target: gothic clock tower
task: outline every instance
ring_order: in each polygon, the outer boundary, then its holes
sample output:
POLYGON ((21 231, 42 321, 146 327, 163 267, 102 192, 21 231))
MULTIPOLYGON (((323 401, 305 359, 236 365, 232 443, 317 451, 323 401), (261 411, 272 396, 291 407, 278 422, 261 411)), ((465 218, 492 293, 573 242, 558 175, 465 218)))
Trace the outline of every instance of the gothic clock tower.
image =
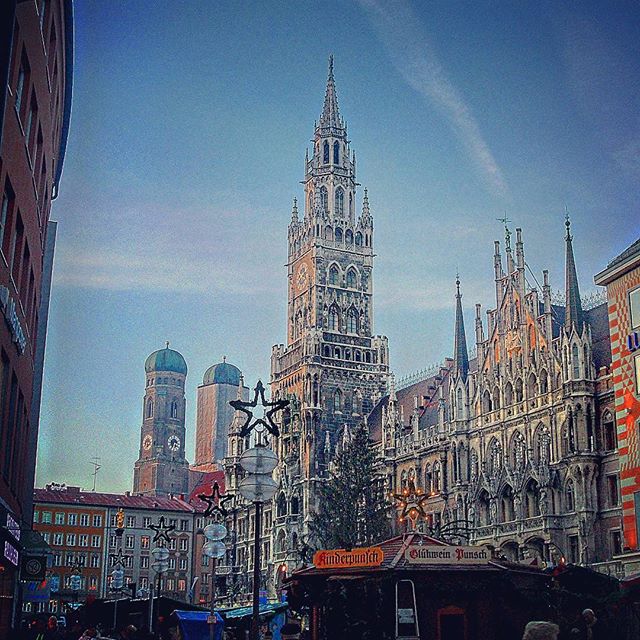
POLYGON ((185 458, 185 396, 184 391, 187 368, 186 362, 180 353, 169 348, 168 342, 166 347, 151 354, 145 362, 146 382, 143 410, 139 456, 134 468, 133 492, 137 494, 150 495, 186 494, 188 490, 188 464, 185 458))
POLYGON ((360 214, 356 214, 357 187, 355 154, 351 149, 346 125, 339 112, 331 57, 322 115, 315 127, 311 157, 308 151, 305 161, 303 217, 299 216, 298 206, 295 200, 288 230, 288 279, 287 344, 274 346, 272 353, 272 395, 292 400, 292 409, 285 417, 278 443, 280 462, 279 472, 285 500, 298 508, 299 534, 305 533, 309 513, 315 509, 315 487, 324 477, 340 443, 357 425, 363 422, 377 400, 385 393, 388 370, 388 348, 386 336, 373 336, 373 221, 365 188, 360 214))

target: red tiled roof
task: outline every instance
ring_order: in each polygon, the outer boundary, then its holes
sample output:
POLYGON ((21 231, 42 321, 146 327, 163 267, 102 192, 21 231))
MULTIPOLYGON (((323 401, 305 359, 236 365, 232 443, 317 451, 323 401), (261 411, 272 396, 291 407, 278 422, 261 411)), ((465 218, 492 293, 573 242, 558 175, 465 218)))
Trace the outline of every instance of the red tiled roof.
POLYGON ((34 503, 43 503, 113 507, 171 511, 193 512, 194 508, 182 499, 178 498, 105 493, 83 491, 76 487, 67 487, 66 489, 58 490, 35 488, 34 493, 34 503))
POLYGON ((198 494, 210 494, 214 483, 217 482, 221 493, 224 493, 225 485, 225 476, 224 471, 219 470, 205 473, 196 486, 189 495, 187 502, 198 512, 204 512, 208 505, 198 498, 198 494))

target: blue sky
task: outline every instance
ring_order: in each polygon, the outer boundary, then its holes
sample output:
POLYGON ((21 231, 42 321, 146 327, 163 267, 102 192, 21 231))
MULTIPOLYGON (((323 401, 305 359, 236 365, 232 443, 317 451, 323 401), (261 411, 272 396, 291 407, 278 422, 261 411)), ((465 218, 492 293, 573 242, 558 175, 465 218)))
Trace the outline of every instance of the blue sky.
POLYGON ((376 227, 375 331, 389 336, 393 369, 401 376, 451 355, 455 272, 460 271, 469 339, 472 335, 473 304, 492 305, 492 241, 503 236, 498 218, 505 214, 523 229, 527 262, 536 274, 548 267, 553 289, 563 288, 563 220, 565 204, 571 213, 577 265, 583 293, 594 290, 592 276, 640 234, 640 11, 636 3, 476 2, 370 0, 313 2, 108 2, 85 0, 75 3, 76 25, 73 114, 61 188, 51 216, 59 221, 42 406, 37 484, 54 481, 91 487, 91 456, 101 456, 99 490, 131 489, 133 462, 137 459, 146 356, 169 340, 187 359, 187 451, 193 451, 196 388, 206 368, 226 356, 243 370, 249 383, 268 380, 271 345, 285 340, 286 232, 293 197, 300 197, 304 153, 322 106, 329 53, 334 53, 338 99, 358 160, 358 179, 368 189, 376 227))

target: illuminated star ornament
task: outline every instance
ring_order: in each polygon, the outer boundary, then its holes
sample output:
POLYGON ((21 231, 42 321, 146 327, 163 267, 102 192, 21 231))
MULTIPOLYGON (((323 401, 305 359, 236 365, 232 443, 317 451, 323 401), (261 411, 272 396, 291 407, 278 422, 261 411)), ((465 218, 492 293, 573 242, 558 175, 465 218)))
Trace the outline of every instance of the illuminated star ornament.
POLYGON ((254 396, 253 401, 234 400, 229 403, 233 408, 246 414, 247 418, 239 434, 241 437, 245 437, 254 429, 259 426, 263 426, 272 436, 280 436, 278 427, 273 420, 273 416, 276 412, 284 409, 289 404, 289 400, 278 400, 267 402, 264 394, 265 390, 261 381, 259 380, 254 390, 254 396), (252 409, 258 406, 258 398, 260 395, 261 407, 265 409, 264 418, 254 418, 252 409))
POLYGON ((414 482, 410 480, 406 489, 401 493, 392 495, 397 502, 397 506, 402 509, 399 519, 403 523, 407 517, 413 522, 420 518, 426 518, 426 514, 424 504, 427 500, 429 495, 415 488, 414 482))
POLYGON ((148 528, 156 532, 153 538, 153 542, 160 542, 160 540, 164 540, 168 545, 170 542, 170 538, 168 534, 176 529, 175 525, 166 525, 164 516, 161 516, 158 525, 150 525, 148 528))
POLYGON ((126 559, 130 556, 125 556, 122 552, 121 547, 116 554, 110 554, 110 558, 112 562, 112 566, 116 567, 119 565, 122 567, 126 566, 126 559))
POLYGON ((221 494, 218 482, 214 482, 211 490, 211 494, 198 494, 197 497, 202 501, 206 503, 207 507, 204 513, 204 517, 210 517, 214 512, 224 517, 228 515, 228 510, 225 506, 226 503, 233 501, 234 496, 232 495, 221 494))

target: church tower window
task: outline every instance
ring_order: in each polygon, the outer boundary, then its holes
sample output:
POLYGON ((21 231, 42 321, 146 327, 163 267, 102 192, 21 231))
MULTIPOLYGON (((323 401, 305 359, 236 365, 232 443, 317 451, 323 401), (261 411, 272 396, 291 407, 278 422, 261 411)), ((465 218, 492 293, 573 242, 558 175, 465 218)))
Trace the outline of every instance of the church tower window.
POLYGON ((332 307, 329 312, 328 323, 328 329, 331 331, 339 331, 339 315, 338 310, 334 307, 332 307))
POLYGON ((356 288, 357 286, 357 277, 355 268, 351 268, 347 271, 346 282, 348 288, 356 288))
POLYGON ((347 230, 345 234, 345 242, 347 246, 352 246, 353 244, 353 234, 351 230, 347 230))
POLYGON ((328 212, 328 192, 326 187, 321 185, 320 190, 320 202, 321 208, 324 212, 328 212))
POLYGON ((575 511, 575 497, 573 481, 569 479, 566 485, 565 494, 565 512, 569 513, 575 511))
POLYGON ((342 217, 344 214, 344 190, 339 186, 336 191, 335 198, 335 215, 342 217))
POLYGON ((339 273, 338 268, 334 265, 332 265, 329 271, 329 284, 334 285, 338 285, 339 277, 339 273))
POLYGON ((347 331, 350 333, 358 333, 358 312, 354 309, 350 309, 348 315, 347 331))
POLYGON ((153 403, 153 399, 149 398, 147 402, 146 409, 146 417, 148 418, 152 418, 153 416, 154 408, 153 403))
POLYGON ((341 411, 342 403, 342 395, 341 390, 337 389, 334 394, 333 401, 333 408, 334 412, 339 412, 341 411))
POLYGON ((338 227, 335 231, 335 241, 338 243, 342 243, 343 239, 343 234, 342 229, 338 227))
POLYGON ((340 145, 338 141, 335 141, 333 145, 333 164, 337 164, 336 165, 340 163, 340 145))
POLYGON ((330 154, 330 147, 328 141, 325 141, 323 147, 323 163, 325 164, 329 164, 330 154))
POLYGON ((359 232, 357 232, 355 236, 355 242, 356 246, 362 246, 362 234, 359 232))
POLYGON ((578 347, 575 343, 572 348, 572 375, 573 379, 577 379, 580 377, 579 360, 579 351, 578 347))
POLYGON ((177 401, 173 400, 171 404, 171 418, 178 418, 178 405, 177 401))

